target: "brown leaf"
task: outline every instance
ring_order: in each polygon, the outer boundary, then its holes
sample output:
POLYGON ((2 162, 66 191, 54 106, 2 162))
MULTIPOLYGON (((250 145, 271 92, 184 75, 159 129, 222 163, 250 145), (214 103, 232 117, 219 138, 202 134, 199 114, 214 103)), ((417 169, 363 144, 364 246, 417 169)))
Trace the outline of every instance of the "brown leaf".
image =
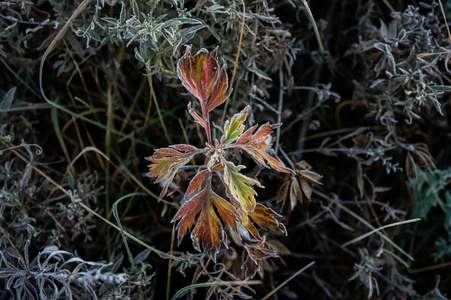
POLYGON ((310 182, 317 184, 322 185, 321 180, 322 176, 316 173, 311 171, 304 170, 302 171, 298 171, 299 176, 310 182))
POLYGON ((191 229, 194 222, 195 217, 199 212, 202 207, 202 200, 205 196, 207 190, 203 190, 191 199, 184 204, 182 206, 173 218, 171 222, 176 222, 174 221, 180 220, 176 228, 178 231, 178 245, 180 244, 183 238, 186 233, 187 229, 191 229))
POLYGON ((191 108, 191 103, 189 103, 188 108, 188 110, 192 117, 195 119, 196 123, 200 124, 204 129, 207 129, 207 123, 203 118, 199 116, 195 110, 191 108))
POLYGON ((246 279, 250 279, 254 277, 256 273, 260 270, 261 262, 261 261, 256 262, 250 258, 249 254, 248 256, 242 266, 243 267, 241 267, 244 273, 244 278, 246 279))
POLYGON ((191 238, 193 242, 194 247, 199 251, 201 251, 200 245, 202 242, 203 249, 212 259, 216 263, 216 255, 219 251, 220 245, 226 238, 222 225, 217 216, 215 212, 211 203, 207 200, 205 202, 195 227, 191 234, 191 238))
POLYGON ((312 190, 309 184, 306 180, 302 179, 298 181, 300 181, 300 185, 303 192, 306 197, 310 200, 311 200, 312 190))
POLYGON ((202 68, 204 64, 205 57, 208 53, 207 49, 202 49, 197 52, 195 56, 191 56, 191 46, 185 46, 181 48, 180 57, 177 63, 177 73, 180 79, 187 90, 202 102, 204 101, 203 97, 202 88, 202 68))
POLYGON ((245 247, 248 253, 250 258, 256 263, 260 260, 266 259, 270 257, 278 257, 276 252, 272 249, 269 246, 265 241, 261 245, 252 247, 245 247))
POLYGON ((419 143, 414 145, 415 151, 412 153, 415 160, 419 166, 423 171, 430 172, 436 168, 435 164, 432 157, 430 153, 427 145, 422 143, 419 143))
POLYGON ((206 107, 206 111, 209 112, 221 104, 228 98, 232 91, 232 90, 227 91, 228 85, 228 79, 225 67, 222 67, 220 73, 219 78, 215 85, 213 91, 212 89, 211 97, 208 102, 206 107))
POLYGON ((313 168, 311 166, 307 161, 303 160, 299 162, 298 161, 297 168, 299 170, 307 170, 307 171, 313 168))
POLYGON ((217 83, 219 71, 219 64, 217 58, 217 53, 218 47, 210 53, 205 59, 202 69, 202 74, 201 76, 203 97, 206 98, 211 94, 213 89, 217 83))
POLYGON ((291 180, 290 197, 291 210, 293 210, 297 203, 298 200, 301 203, 303 203, 303 197, 301 192, 299 183, 297 178, 294 178, 291 180))
POLYGON ((276 204, 277 204, 283 201, 282 207, 283 205, 284 207, 285 200, 288 194, 288 191, 290 187, 290 180, 285 180, 282 184, 278 192, 276 204))
POLYGON ((272 240, 267 240, 267 242, 271 247, 271 248, 275 250, 277 254, 282 255, 289 255, 293 254, 291 252, 284 244, 277 240, 271 239, 272 240))
POLYGON ((229 224, 234 231, 237 232, 237 226, 236 222, 238 221, 239 215, 235 207, 230 203, 224 199, 213 192, 212 195, 213 196, 211 200, 215 206, 218 213, 225 224, 229 224))

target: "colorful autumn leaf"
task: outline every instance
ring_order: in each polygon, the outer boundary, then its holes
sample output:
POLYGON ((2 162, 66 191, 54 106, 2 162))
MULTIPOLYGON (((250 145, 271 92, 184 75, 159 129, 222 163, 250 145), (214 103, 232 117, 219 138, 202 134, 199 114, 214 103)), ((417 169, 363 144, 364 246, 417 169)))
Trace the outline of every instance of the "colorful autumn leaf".
POLYGON ((195 155, 199 153, 198 149, 196 147, 189 145, 174 145, 168 148, 157 149, 151 157, 148 157, 145 159, 152 162, 152 164, 148 166, 150 169, 146 176, 149 177, 157 177, 155 183, 163 182, 163 189, 158 197, 160 201, 165 195, 167 191, 169 186, 180 167, 190 162, 195 155))
POLYGON ((251 246, 243 245, 247 252, 247 257, 245 261, 242 266, 243 272, 244 270, 245 279, 249 279, 253 277, 260 269, 262 265, 262 261, 270 258, 274 258, 278 257, 277 253, 272 249, 271 249, 264 239, 261 244, 256 246, 251 246))
POLYGON ((261 227, 265 229, 269 229, 274 231, 278 231, 287 234, 285 226, 276 219, 281 216, 272 210, 257 202, 255 209, 249 213, 249 215, 253 221, 261 227))
POLYGON ((254 133, 257 126, 253 126, 241 135, 236 142, 235 146, 240 148, 247 152, 257 163, 265 167, 268 167, 268 164, 272 168, 280 172, 288 173, 292 173, 292 170, 283 166, 279 161, 270 155, 266 152, 270 145, 271 140, 271 136, 272 130, 280 126, 279 124, 272 125, 268 124, 264 124, 254 133))
MULTIPOLYGON (((219 78, 211 93, 211 96, 208 102, 207 101, 206 112, 208 113, 221 104, 228 98, 232 91, 232 90, 227 91, 228 87, 228 79, 225 67, 222 67, 219 76, 219 78)), ((208 98, 208 93, 207 96, 208 98)))
POLYGON ((192 179, 189 184, 188 188, 185 193, 185 197, 188 197, 194 192, 201 189, 201 187, 204 181, 207 177, 207 176, 211 176, 211 172, 210 171, 206 169, 197 173, 192 179))
POLYGON ((221 242, 226 242, 226 235, 224 231, 223 226, 216 214, 215 209, 219 214, 225 224, 229 224, 235 231, 238 214, 234 206, 218 195, 211 189, 211 172, 207 176, 201 175, 205 183, 205 187, 193 197, 184 204, 182 206, 174 217, 171 222, 179 221, 177 225, 178 235, 178 243, 179 245, 187 230, 192 228, 196 215, 200 214, 194 228, 191 233, 191 237, 194 247, 201 252, 201 244, 204 251, 216 262, 216 255, 219 251, 221 242))
POLYGON ((203 199, 203 204, 202 210, 194 228, 191 234, 191 238, 195 249, 201 252, 201 242, 204 252, 211 257, 214 262, 216 262, 216 255, 219 251, 222 242, 226 239, 226 235, 223 229, 222 225, 215 212, 212 204, 208 198, 203 199))
POLYGON ((185 88, 199 100, 201 105, 203 116, 206 117, 208 113, 221 104, 229 97, 231 90, 227 91, 228 87, 228 79, 225 67, 220 68, 217 56, 217 48, 210 53, 205 49, 200 49, 193 57, 191 53, 191 46, 186 45, 181 48, 177 65, 177 73, 185 88))

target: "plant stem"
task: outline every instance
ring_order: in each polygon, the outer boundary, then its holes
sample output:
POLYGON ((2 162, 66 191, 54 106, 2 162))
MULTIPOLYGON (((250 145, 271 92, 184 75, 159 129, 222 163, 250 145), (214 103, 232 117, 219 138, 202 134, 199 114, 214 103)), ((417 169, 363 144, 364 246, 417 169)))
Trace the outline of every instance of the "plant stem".
POLYGON ((207 137, 207 143, 210 145, 212 145, 211 135, 210 122, 209 118, 209 114, 203 107, 202 109, 203 117, 206 122, 206 127, 205 129, 207 137))
POLYGON ((320 55, 324 55, 326 52, 321 39, 320 33, 316 24, 315 20, 308 4, 306 0, 302 0, 303 4, 305 7, 307 11, 307 13, 313 27, 316 38, 318 43, 320 55))

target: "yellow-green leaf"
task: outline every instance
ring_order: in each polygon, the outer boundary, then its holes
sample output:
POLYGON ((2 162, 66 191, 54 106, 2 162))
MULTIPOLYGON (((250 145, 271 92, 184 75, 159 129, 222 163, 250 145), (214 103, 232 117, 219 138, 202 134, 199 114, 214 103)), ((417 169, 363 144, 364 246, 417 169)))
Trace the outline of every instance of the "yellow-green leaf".
POLYGON ((234 141, 242 134, 244 130, 244 126, 243 124, 247 117, 249 106, 246 106, 241 112, 236 114, 229 120, 225 122, 224 129, 224 133, 222 137, 221 138, 221 143, 226 144, 230 143, 234 141))
POLYGON ((256 204, 255 199, 256 192, 251 186, 256 185, 259 187, 263 187, 258 181, 244 175, 240 173, 240 170, 244 169, 245 167, 241 165, 236 166, 231 162, 227 161, 223 159, 224 167, 224 183, 226 184, 228 192, 232 195, 228 195, 233 198, 241 207, 246 212, 254 210, 256 204))

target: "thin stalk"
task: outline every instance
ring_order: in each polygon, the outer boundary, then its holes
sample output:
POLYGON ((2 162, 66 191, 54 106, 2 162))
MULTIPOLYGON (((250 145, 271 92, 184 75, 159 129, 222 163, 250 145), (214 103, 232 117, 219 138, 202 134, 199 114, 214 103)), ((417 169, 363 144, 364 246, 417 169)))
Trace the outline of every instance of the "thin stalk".
POLYGON ((319 51, 322 55, 326 53, 326 52, 321 39, 320 33, 316 24, 315 20, 308 4, 306 0, 302 0, 303 4, 305 7, 307 11, 308 16, 313 27, 316 38, 318 43, 319 49, 319 51))
MULTIPOLYGON (((113 125, 114 114, 113 109, 113 103, 111 91, 112 89, 112 85, 108 83, 107 98, 107 129, 105 133, 105 148, 106 156, 109 157, 111 156, 111 131, 109 130, 113 125)), ((110 188, 111 182, 109 178, 110 176, 110 168, 111 166, 108 160, 105 166, 105 209, 107 218, 109 218, 110 212, 110 188)), ((112 256, 111 255, 112 251, 111 243, 108 243, 107 248, 108 257, 112 256)), ((106 232, 106 240, 110 240, 110 228, 106 232)))
MULTIPOLYGON (((241 24, 239 41, 238 44, 238 48, 237 52, 233 71, 232 76, 230 83, 229 88, 232 89, 236 73, 236 69, 238 64, 239 57, 241 48, 243 35, 244 31, 245 17, 246 13, 246 9, 245 5, 244 0, 242 0, 243 12, 243 16, 241 24)), ((230 98, 230 96, 225 102, 224 108, 221 120, 221 126, 222 126, 224 122, 225 116, 230 98)))
POLYGON ((206 122, 206 127, 208 128, 205 128, 206 133, 207 137, 207 141, 209 145, 212 145, 211 134, 210 122, 209 118, 209 114, 207 113, 202 109, 203 115, 204 118, 206 122))
POLYGON ((281 288, 287 284, 290 281, 302 273, 307 269, 311 267, 311 266, 315 264, 315 261, 313 261, 303 268, 295 273, 273 290, 260 300, 265 300, 272 296, 275 293, 281 288))
MULTIPOLYGON (((168 271, 166 293, 166 299, 169 300, 170 294, 171 273, 172 261, 172 259, 169 259, 168 266, 168 271)), ((171 241, 170 252, 174 251, 173 250, 175 237, 175 222, 173 225, 171 237, 171 241)))
POLYGON ((151 90, 150 92, 153 99, 153 102, 157 111, 164 133, 169 144, 173 144, 171 139, 169 135, 163 119, 159 105, 155 94, 153 91, 152 81, 151 79, 151 75, 148 76, 149 85, 151 90))
MULTIPOLYGON (((281 118, 283 106, 283 97, 284 91, 283 84, 284 86, 283 77, 283 69, 281 65, 279 68, 279 77, 280 83, 279 96, 279 100, 277 112, 277 124, 281 124, 281 118)), ((277 157, 277 153, 279 148, 280 140, 281 127, 276 128, 276 144, 274 149, 276 157, 277 157)))
MULTIPOLYGON (((363 224, 369 228, 373 230, 377 229, 360 216, 345 206, 340 203, 336 201, 332 201, 332 203, 338 206, 352 216, 358 220, 363 224)), ((389 243, 400 252, 410 259, 412 261, 414 261, 414 258, 405 251, 384 234, 378 231, 375 231, 379 236, 389 243)))
POLYGON ((410 223, 421 221, 421 219, 419 218, 415 218, 413 219, 407 220, 385 225, 381 227, 375 229, 369 232, 351 240, 347 242, 342 244, 341 247, 346 247, 363 239, 379 231, 383 230, 387 228, 410 223))
POLYGON ((185 287, 181 289, 173 296, 171 300, 175 300, 176 299, 185 292, 191 289, 197 288, 200 287, 223 286, 238 285, 242 286, 251 285, 257 285, 262 284, 262 281, 256 280, 251 280, 249 281, 231 281, 211 282, 193 284, 189 286, 185 287))

